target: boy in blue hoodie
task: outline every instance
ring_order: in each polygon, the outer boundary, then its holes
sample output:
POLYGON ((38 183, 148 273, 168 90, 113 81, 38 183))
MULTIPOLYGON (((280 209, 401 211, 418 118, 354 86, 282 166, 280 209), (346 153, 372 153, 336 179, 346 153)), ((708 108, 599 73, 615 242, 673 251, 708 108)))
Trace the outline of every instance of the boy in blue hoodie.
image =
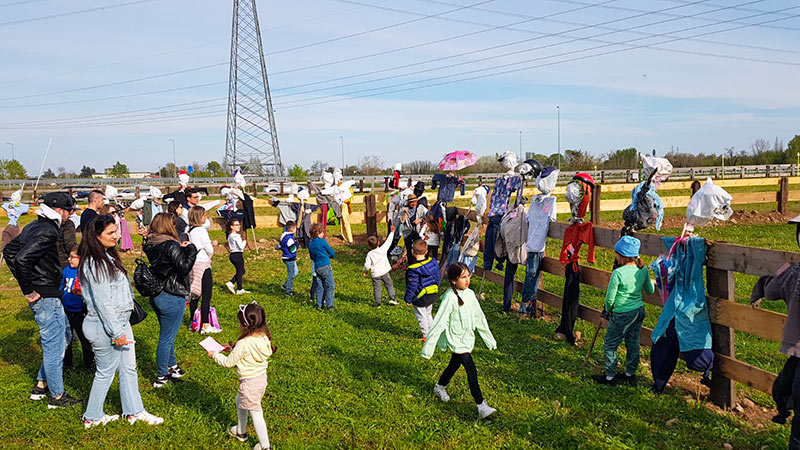
POLYGON ((428 332, 433 322, 432 307, 438 296, 438 289, 440 282, 440 270, 436 260, 427 256, 428 246, 424 240, 417 240, 412 245, 411 252, 414 260, 408 267, 406 273, 406 289, 404 297, 407 304, 412 305, 422 333, 420 340, 426 341, 428 332))
MULTIPOLYGON (((80 259, 77 253, 77 249, 73 249, 69 254, 69 264, 63 269, 61 286, 62 296, 61 301, 70 326, 74 332, 79 338, 83 355, 83 362, 86 369, 91 370, 94 366, 94 356, 91 344, 85 336, 82 329, 86 308, 82 297, 79 293, 73 293, 75 283, 80 259)), ((70 341, 66 349, 64 356, 63 365, 65 368, 73 366, 72 357, 72 342, 70 341)))
POLYGON ((282 288, 286 294, 292 296, 296 295, 293 288, 294 284, 294 280, 299 272, 296 260, 298 247, 294 235, 296 229, 296 225, 294 221, 288 221, 285 226, 284 230, 280 240, 280 250, 283 252, 281 257, 287 268, 287 278, 282 288))

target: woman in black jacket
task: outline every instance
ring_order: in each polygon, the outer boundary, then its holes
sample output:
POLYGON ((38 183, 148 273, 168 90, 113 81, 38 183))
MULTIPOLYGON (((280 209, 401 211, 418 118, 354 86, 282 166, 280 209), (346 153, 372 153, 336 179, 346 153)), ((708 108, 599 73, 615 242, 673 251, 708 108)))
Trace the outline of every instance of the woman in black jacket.
POLYGON ((160 326, 160 333, 157 352, 158 375, 153 384, 154 387, 162 387, 182 377, 185 373, 177 364, 174 347, 174 342, 183 319, 186 299, 190 292, 189 274, 195 262, 197 251, 196 247, 187 241, 180 242, 172 216, 167 213, 159 213, 154 217, 149 229, 147 241, 143 249, 148 258, 151 271, 163 284, 163 291, 149 301, 159 320, 160 326))

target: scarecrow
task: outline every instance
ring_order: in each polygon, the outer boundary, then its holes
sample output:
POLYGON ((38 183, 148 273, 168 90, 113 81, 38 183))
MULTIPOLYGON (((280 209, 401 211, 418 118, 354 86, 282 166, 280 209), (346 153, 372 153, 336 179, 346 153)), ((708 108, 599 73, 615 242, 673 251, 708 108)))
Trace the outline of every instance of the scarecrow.
POLYGON ((9 219, 8 225, 3 229, 2 236, 2 245, 3 247, 20 234, 20 230, 17 224, 20 217, 28 213, 30 206, 27 204, 21 202, 24 186, 24 182, 20 188, 20 189, 11 194, 10 201, 2 204, 2 207, 6 212, 9 219))

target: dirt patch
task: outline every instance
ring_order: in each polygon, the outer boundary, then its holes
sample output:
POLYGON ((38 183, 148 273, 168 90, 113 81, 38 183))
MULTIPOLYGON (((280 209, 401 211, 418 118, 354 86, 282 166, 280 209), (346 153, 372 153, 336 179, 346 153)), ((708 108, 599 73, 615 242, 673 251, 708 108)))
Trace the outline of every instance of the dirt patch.
MULTIPOLYGON (((741 210, 735 210, 730 219, 726 221, 713 220, 703 227, 712 227, 736 225, 748 225, 769 224, 773 223, 777 224, 784 223, 797 215, 793 213, 783 214, 776 211, 765 212, 741 210)), ((662 228, 682 228, 685 222, 685 217, 681 216, 664 217, 662 228)), ((601 225, 606 228, 622 228, 625 222, 620 220, 618 221, 603 221, 601 225)))

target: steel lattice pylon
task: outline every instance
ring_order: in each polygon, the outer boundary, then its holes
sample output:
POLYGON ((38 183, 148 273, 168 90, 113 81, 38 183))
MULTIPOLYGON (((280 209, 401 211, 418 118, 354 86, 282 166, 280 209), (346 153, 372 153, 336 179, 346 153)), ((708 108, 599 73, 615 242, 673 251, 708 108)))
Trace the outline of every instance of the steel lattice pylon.
POLYGON ((227 172, 244 167, 246 172, 261 172, 257 175, 283 175, 283 171, 262 43, 256 8, 256 0, 233 0, 232 35, 231 44, 226 146, 224 163, 227 172))

